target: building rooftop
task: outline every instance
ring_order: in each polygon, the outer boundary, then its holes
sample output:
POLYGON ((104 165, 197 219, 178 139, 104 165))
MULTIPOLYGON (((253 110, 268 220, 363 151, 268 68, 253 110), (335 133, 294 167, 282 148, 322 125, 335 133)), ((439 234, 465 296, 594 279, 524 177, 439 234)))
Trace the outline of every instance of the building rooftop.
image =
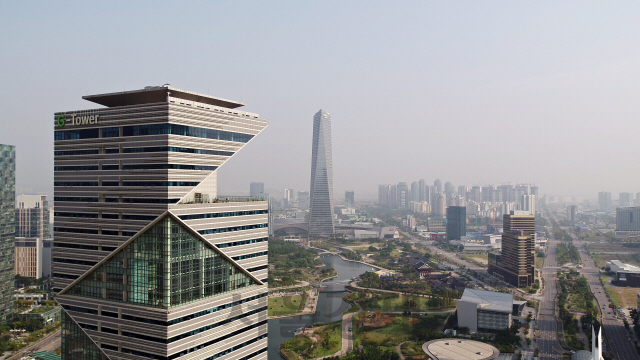
POLYGON ((611 270, 615 272, 631 272, 640 273, 640 267, 631 264, 627 264, 622 262, 619 260, 613 260, 609 261, 609 263, 614 266, 611 266, 611 270))
POLYGON ((461 300, 467 302, 479 304, 479 308, 510 313, 513 311, 513 294, 467 288, 466 288, 463 293, 461 300))
POLYGON ((111 93, 91 95, 83 96, 83 99, 109 107, 145 104, 150 103, 167 102, 168 95, 172 97, 225 108, 234 109, 245 105, 243 103, 193 92, 179 89, 171 87, 168 83, 162 86, 147 86, 143 89, 111 93))
POLYGON ((423 344, 422 348, 428 356, 435 360, 487 360, 494 359, 499 356, 500 353, 498 349, 491 345, 477 341, 462 339, 440 339, 427 342, 423 344))

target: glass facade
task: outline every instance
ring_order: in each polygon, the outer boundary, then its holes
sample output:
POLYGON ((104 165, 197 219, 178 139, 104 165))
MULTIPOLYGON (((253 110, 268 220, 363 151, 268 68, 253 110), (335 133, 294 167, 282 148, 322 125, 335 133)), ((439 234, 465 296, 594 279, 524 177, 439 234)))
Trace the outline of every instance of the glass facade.
POLYGON ((177 221, 169 217, 165 217, 134 240, 69 290, 67 294, 161 308, 170 308, 253 285, 254 281, 202 241, 189 232, 177 221))
POLYGON ((14 269, 14 249, 15 227, 15 146, 0 144, 0 321, 4 322, 13 312, 14 269))
POLYGON ((98 347, 74 320, 62 310, 61 315, 62 326, 61 347, 61 353, 68 355, 71 358, 75 360, 101 360, 106 358, 98 347))

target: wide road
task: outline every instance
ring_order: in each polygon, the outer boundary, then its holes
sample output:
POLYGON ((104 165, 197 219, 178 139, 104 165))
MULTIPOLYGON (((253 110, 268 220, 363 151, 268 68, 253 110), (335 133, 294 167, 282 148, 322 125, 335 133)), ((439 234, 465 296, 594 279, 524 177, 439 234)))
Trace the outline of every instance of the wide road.
POLYGON ((552 359, 557 360, 561 360, 563 351, 558 339, 555 305, 555 300, 557 296, 557 292, 555 276, 558 269, 556 259, 557 247, 557 242, 553 240, 549 240, 547 245, 548 249, 544 266, 542 270, 542 276, 544 280, 544 284, 543 299, 540 304, 537 322, 537 331, 536 340, 540 353, 540 360, 548 360, 552 359))
POLYGON ((584 243, 574 243, 578 248, 584 266, 583 273, 589 284, 592 292, 595 296, 597 300, 597 305, 602 315, 602 323, 610 346, 609 350, 615 354, 617 360, 639 360, 640 358, 634 348, 634 344, 624 326, 623 322, 614 315, 613 309, 609 309, 609 303, 604 290, 599 280, 599 271, 595 266, 594 261, 588 256, 584 243))

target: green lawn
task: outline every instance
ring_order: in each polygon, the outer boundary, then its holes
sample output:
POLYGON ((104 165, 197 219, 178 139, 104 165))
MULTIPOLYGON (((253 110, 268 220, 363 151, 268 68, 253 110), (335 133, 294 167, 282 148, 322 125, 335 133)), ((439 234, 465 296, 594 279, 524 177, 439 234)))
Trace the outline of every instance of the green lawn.
POLYGON ((341 350, 342 346, 342 331, 341 324, 337 324, 329 325, 319 330, 316 330, 316 334, 320 336, 326 343, 328 338, 328 343, 324 344, 317 344, 314 350, 314 357, 322 357, 333 354, 341 350))
POLYGON ((303 309, 304 304, 301 304, 302 299, 302 295, 296 295, 294 296, 280 297, 268 299, 268 316, 272 316, 285 315, 301 312, 303 309))
POLYGON ((55 307, 47 307, 43 306, 43 307, 36 308, 30 311, 29 313, 36 314, 40 314, 45 313, 53 309, 55 307))

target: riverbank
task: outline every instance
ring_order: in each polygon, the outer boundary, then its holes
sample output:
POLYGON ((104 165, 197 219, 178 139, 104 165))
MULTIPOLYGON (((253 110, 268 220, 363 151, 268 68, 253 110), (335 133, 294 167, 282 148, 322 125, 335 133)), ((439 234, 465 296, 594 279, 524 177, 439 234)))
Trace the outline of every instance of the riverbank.
POLYGON ((393 271, 380 266, 362 261, 354 260, 345 258, 340 252, 332 252, 325 249, 318 248, 310 246, 309 247, 309 248, 323 251, 323 252, 338 256, 343 260, 346 261, 358 263, 376 268, 380 270, 387 271, 393 271))
MULTIPOLYGON (((302 312, 298 312, 287 314, 272 316, 268 316, 268 320, 277 319, 307 315, 315 314, 318 300, 319 293, 316 289, 312 289, 305 292, 306 294, 306 300, 302 312)), ((287 304, 283 304, 284 307, 287 304)), ((271 306, 271 304, 268 305, 271 306)))

